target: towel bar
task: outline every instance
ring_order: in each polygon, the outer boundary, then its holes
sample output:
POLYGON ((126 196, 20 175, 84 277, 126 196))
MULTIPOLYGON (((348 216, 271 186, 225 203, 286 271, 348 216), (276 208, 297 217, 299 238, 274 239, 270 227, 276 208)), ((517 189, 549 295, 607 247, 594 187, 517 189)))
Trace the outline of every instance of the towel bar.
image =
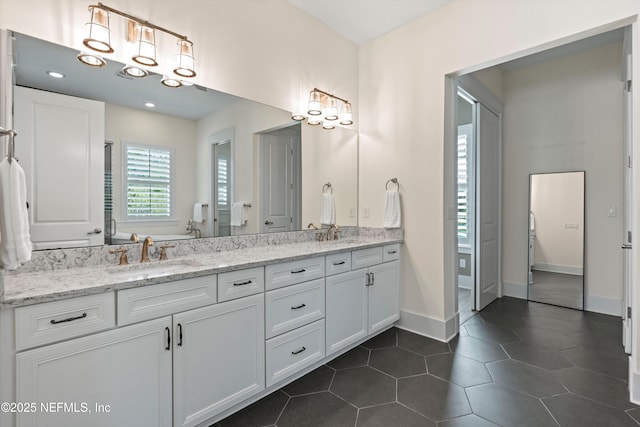
POLYGON ((322 193, 325 193, 325 191, 327 188, 329 189, 331 193, 333 193, 332 186, 333 185, 329 182, 325 183, 322 188, 322 193))
POLYGON ((15 149, 15 139, 14 139, 17 134, 16 130, 10 129, 5 129, 0 126, 0 136, 8 136, 9 138, 7 148, 7 153, 8 161, 11 163, 14 157, 15 149))

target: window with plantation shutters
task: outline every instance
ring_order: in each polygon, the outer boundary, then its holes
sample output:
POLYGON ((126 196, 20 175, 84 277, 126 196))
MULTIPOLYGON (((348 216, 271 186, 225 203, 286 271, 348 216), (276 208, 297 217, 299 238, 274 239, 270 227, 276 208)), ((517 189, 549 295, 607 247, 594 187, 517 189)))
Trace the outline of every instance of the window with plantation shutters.
POLYGON ((124 183, 126 194, 126 215, 128 220, 155 220, 170 219, 172 215, 172 163, 173 151, 168 148, 126 143, 124 152, 126 156, 126 167, 124 183))

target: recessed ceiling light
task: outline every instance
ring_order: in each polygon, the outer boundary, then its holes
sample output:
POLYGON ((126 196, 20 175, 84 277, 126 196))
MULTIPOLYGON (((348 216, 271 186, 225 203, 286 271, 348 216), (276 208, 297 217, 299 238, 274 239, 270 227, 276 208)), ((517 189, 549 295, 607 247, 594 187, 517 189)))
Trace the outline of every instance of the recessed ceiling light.
POLYGON ((149 108, 154 108, 155 106, 155 104, 151 102, 146 102, 144 105, 149 108))
POLYGON ((64 78, 65 76, 65 75, 59 72, 53 71, 47 71, 47 74, 52 77, 55 78, 64 78))

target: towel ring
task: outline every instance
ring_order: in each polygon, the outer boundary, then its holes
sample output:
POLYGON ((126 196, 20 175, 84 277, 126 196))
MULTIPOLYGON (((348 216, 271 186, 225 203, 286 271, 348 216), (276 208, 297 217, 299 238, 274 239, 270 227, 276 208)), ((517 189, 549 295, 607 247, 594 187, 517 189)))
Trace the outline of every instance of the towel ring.
POLYGON ((329 189, 332 195, 333 191, 332 186, 330 182, 329 182, 325 184, 324 184, 322 188, 322 193, 325 193, 325 190, 328 189, 329 189))
POLYGON ((388 185, 389 183, 393 183, 396 184, 397 188, 398 191, 399 189, 399 185, 398 181, 396 177, 395 177, 388 180, 385 185, 385 189, 388 190, 389 190, 388 185))

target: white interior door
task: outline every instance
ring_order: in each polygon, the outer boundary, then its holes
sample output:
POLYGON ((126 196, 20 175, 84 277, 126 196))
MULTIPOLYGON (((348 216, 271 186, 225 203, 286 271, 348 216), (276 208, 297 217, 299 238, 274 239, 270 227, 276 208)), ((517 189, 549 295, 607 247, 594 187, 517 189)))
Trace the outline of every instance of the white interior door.
POLYGON ((631 68, 632 62, 630 28, 625 31, 623 79, 625 83, 623 97, 623 128, 624 146, 623 172, 624 178, 623 201, 624 206, 623 215, 623 286, 624 293, 622 310, 623 336, 623 343, 626 353, 631 354, 632 342, 632 324, 630 312, 632 297, 632 225, 633 201, 632 156, 632 146, 631 129, 632 119, 631 68))
POLYGON ((290 136, 278 134, 264 134, 262 138, 262 145, 261 149, 262 157, 262 217, 261 232, 276 232, 291 231, 293 219, 292 212, 293 178, 293 140, 290 136))
POLYGON ((14 93, 14 126, 18 133, 16 140, 16 154, 25 173, 29 208, 30 230, 34 250, 83 246, 104 244, 104 237, 102 233, 104 209, 104 103, 16 86, 14 93))
POLYGON ((501 166, 500 121, 499 116, 481 104, 477 104, 476 113, 476 148, 477 156, 476 238, 476 309, 481 310, 498 297, 500 278, 500 221, 501 197, 500 172, 501 166))

